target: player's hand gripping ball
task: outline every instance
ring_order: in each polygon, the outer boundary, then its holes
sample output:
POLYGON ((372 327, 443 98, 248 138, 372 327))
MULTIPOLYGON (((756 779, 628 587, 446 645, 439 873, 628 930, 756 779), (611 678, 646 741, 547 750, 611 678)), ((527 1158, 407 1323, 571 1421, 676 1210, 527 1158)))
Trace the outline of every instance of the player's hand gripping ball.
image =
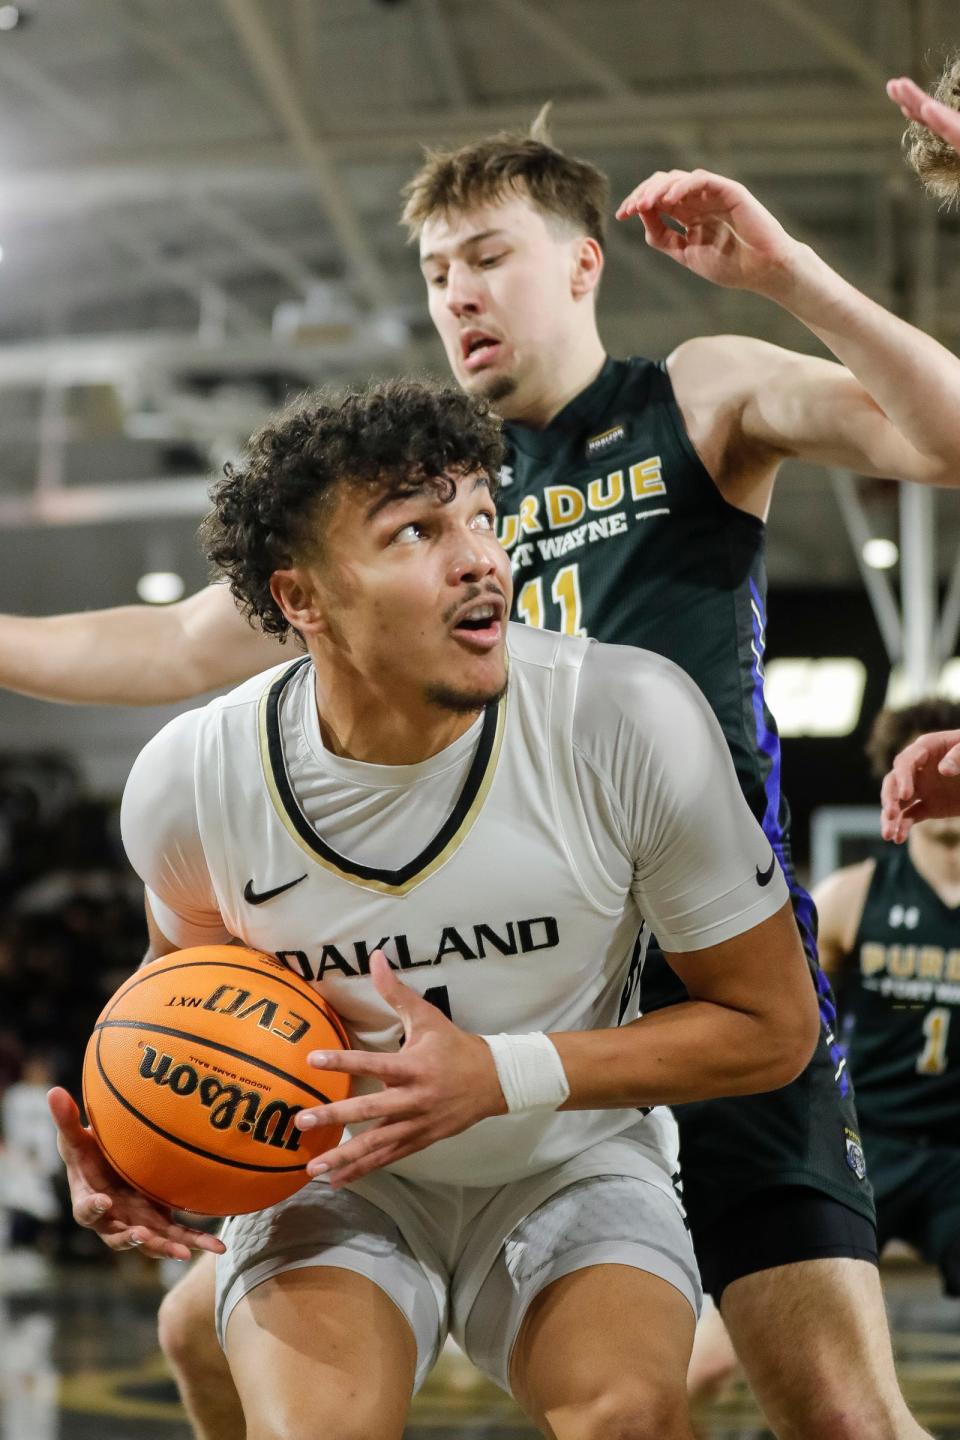
POLYGON ((244 1214, 279 1202, 307 1183, 306 1162, 339 1142, 341 1127, 297 1128, 293 1121, 300 1110, 348 1097, 351 1079, 345 1074, 317 1070, 306 1063, 310 1051, 350 1048, 342 1023, 311 986, 272 957, 237 946, 202 946, 169 954, 138 970, 121 986, 102 1011, 86 1051, 83 1074, 84 1105, 96 1138, 112 1166, 135 1187, 168 1207, 212 1215, 244 1214))

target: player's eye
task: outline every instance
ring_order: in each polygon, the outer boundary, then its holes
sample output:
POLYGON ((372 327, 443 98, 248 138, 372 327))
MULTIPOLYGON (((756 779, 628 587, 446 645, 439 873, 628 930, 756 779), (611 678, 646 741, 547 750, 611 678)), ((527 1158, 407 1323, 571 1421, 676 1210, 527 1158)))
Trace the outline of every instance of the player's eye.
POLYGON ((432 275, 427 275, 427 283, 430 288, 443 288, 446 283, 446 274, 438 272, 432 275))
POLYGON ((477 514, 474 520, 474 527, 483 530, 492 531, 495 529, 496 517, 494 511, 485 509, 477 514))
POLYGON ((427 528, 419 522, 409 522, 393 535, 391 543, 400 544, 412 544, 424 537, 427 528))
POLYGON ((488 256, 483 257, 479 262, 480 268, 491 268, 497 265, 505 256, 505 251, 496 255, 488 256))

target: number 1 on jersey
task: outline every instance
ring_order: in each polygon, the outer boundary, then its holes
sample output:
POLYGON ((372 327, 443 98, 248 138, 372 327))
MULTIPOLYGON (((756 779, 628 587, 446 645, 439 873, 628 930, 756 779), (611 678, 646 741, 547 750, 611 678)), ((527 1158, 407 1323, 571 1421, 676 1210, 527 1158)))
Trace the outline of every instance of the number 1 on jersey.
POLYGON ((452 1017, 448 986, 442 985, 428 988, 423 992, 423 999, 436 1008, 452 1022, 452 1017))
POLYGON ((947 1040, 952 1011, 946 1007, 936 1007, 928 1012, 923 1021, 923 1031, 926 1043, 916 1063, 917 1073, 929 1075, 941 1075, 947 1070, 947 1040))
MULTIPOLYGON (((560 610, 559 625, 546 628, 557 628, 562 634, 585 637, 587 632, 582 623, 582 603, 578 563, 574 563, 562 568, 554 577, 551 587, 551 598, 560 610)), ((545 628, 545 609, 542 577, 538 577, 525 582, 517 596, 517 610, 523 622, 536 628, 545 628)))

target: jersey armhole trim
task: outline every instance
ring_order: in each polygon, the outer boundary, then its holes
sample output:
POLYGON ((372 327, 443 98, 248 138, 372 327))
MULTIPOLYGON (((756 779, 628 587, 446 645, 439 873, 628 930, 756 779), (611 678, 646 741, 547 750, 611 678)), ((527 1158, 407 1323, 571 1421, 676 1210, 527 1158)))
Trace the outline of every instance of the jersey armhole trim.
POLYGON ((664 386, 664 396, 668 420, 678 442, 692 464, 696 466, 702 477, 709 486, 712 494, 724 512, 746 523, 748 528, 764 536, 767 528, 766 523, 759 517, 734 505, 724 496, 693 443, 688 431, 668 367, 667 359, 663 359, 657 363, 664 386))

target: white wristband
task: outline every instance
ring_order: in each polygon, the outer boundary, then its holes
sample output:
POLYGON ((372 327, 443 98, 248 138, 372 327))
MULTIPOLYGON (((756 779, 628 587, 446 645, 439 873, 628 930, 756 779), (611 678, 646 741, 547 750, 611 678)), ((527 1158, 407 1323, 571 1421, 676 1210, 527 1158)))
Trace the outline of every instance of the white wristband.
POLYGON ((569 1097, 570 1089, 561 1059, 553 1043, 545 1033, 535 1032, 526 1034, 481 1035, 491 1050, 508 1112, 512 1114, 544 1109, 555 1110, 569 1097))

